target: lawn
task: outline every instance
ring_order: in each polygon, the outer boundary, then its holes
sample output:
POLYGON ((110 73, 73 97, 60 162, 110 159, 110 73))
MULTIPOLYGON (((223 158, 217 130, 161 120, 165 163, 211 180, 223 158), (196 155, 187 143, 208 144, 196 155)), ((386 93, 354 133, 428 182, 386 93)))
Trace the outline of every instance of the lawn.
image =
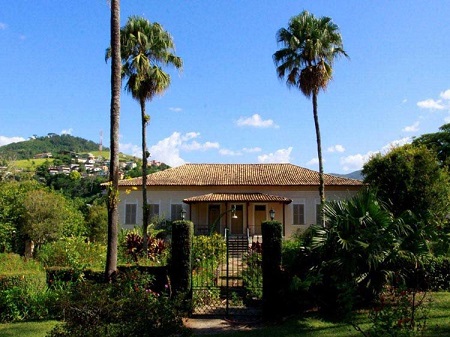
MULTIPOLYGON (((310 315, 302 318, 291 318, 282 323, 268 325, 262 328, 250 331, 230 332, 215 334, 213 335, 217 337, 290 337, 358 337, 363 335, 349 325, 341 323, 335 323, 324 321, 314 316, 310 315)), ((428 328, 424 336, 427 337, 445 337, 450 336, 450 320, 448 314, 450 311, 450 292, 440 292, 432 294, 433 301, 427 322, 428 328)), ((5 337, 43 337, 57 323, 54 321, 45 321, 43 322, 32 322, 18 323, 0 324, 0 336, 5 337)), ((359 316, 363 330, 368 327, 367 319, 365 313, 359 316)))
POLYGON ((45 337, 48 331, 49 332, 57 322, 55 321, 42 321, 40 322, 24 322, 12 323, 0 324, 0 336, 3 337, 45 337))
MULTIPOLYGON (((268 325, 260 329, 256 329, 251 331, 244 331, 229 333, 214 334, 215 337, 271 337, 275 336, 280 337, 362 337, 362 333, 356 331, 352 326, 341 323, 335 323, 324 321, 312 315, 300 318, 291 318, 281 324, 268 325)), ((425 333, 424 337, 446 337, 450 336, 450 321, 448 313, 450 312, 450 292, 439 292, 437 293, 432 293, 432 304, 427 322, 428 328, 425 333)), ((369 325, 366 314, 361 314, 358 318, 358 322, 364 331, 369 325)))

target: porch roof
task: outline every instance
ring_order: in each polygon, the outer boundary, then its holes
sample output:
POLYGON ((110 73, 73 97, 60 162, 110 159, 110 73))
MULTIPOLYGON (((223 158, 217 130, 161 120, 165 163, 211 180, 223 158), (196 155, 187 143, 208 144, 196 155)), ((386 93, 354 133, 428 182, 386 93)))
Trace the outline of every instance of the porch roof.
POLYGON ((208 194, 190 197, 183 200, 183 202, 189 204, 201 202, 278 202, 288 204, 292 202, 292 200, 288 198, 280 196, 272 195, 261 193, 212 193, 208 194))

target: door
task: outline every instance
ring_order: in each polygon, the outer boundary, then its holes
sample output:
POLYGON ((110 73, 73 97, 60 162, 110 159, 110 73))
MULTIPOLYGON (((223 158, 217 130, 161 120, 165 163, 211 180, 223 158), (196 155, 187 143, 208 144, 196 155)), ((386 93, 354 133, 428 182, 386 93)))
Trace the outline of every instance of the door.
POLYGON ((244 215, 243 210, 243 206, 241 205, 236 205, 236 208, 235 215, 234 217, 232 213, 230 217, 231 219, 231 227, 230 234, 243 234, 243 217, 244 215))
POLYGON ((254 235, 261 235, 261 225, 263 221, 266 221, 266 205, 255 205, 254 220, 254 235))
POLYGON ((219 233, 221 232, 220 223, 221 222, 217 220, 219 219, 220 221, 220 205, 216 204, 211 204, 213 205, 209 205, 208 212, 208 232, 219 233))

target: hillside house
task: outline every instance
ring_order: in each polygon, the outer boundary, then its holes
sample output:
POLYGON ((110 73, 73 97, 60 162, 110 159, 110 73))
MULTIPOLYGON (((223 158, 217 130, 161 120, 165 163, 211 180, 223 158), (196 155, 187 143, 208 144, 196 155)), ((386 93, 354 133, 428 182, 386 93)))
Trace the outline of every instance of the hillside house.
MULTIPOLYGON (((317 223, 320 202, 318 190, 320 173, 291 164, 187 164, 182 166, 161 171, 148 175, 147 191, 151 217, 158 216, 170 220, 180 220, 182 210, 187 220, 193 221, 196 233, 205 233, 212 229, 223 234, 226 226, 232 234, 241 234, 260 235, 262 221, 269 220, 273 210, 274 218, 283 224, 283 234, 288 238, 297 231, 306 229, 309 225, 317 223)), ((120 202, 119 207, 120 221, 123 227, 129 229, 142 224, 142 201, 141 178, 119 181, 120 202)), ((327 200, 336 200, 348 198, 357 193, 363 186, 362 181, 329 175, 325 175, 325 188, 327 200)))

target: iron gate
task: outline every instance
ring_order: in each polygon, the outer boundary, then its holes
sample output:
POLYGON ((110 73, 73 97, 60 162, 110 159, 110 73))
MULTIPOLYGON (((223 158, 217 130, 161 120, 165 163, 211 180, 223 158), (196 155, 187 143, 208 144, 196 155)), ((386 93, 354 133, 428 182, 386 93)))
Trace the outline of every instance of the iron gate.
POLYGON ((262 291, 262 257, 260 238, 250 239, 248 235, 230 235, 227 229, 224 236, 217 234, 196 236, 193 241, 192 282, 193 309, 192 314, 197 315, 228 316, 259 316, 261 311, 262 291))

